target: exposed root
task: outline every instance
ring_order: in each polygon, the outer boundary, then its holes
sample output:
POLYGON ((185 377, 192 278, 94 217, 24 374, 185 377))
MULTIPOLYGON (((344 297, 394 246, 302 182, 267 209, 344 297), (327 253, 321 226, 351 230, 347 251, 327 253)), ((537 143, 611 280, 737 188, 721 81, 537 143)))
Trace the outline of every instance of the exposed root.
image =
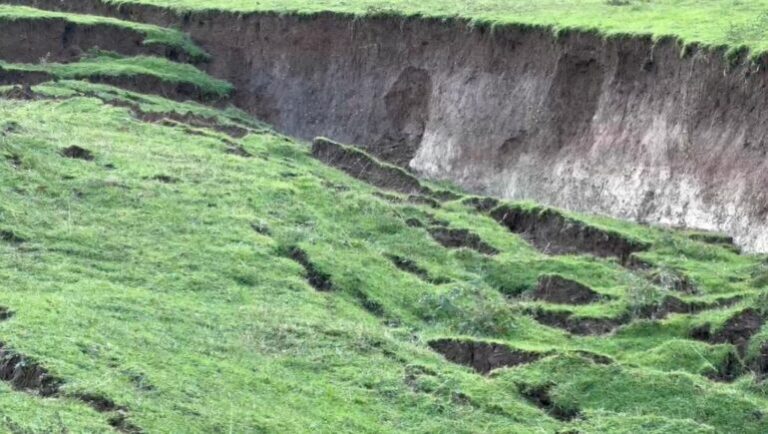
POLYGON ((501 344, 478 341, 450 339, 431 340, 428 344, 433 350, 441 354, 449 361, 471 367, 479 373, 486 374, 495 369, 503 367, 509 367, 533 362, 541 358, 541 354, 514 349, 508 346, 501 344))
POLYGON ((450 248, 467 248, 475 250, 483 254, 490 255, 495 255, 499 253, 497 249, 484 242, 479 236, 465 229, 453 229, 441 227, 430 227, 429 232, 436 241, 445 247, 450 248))
POLYGON ((492 211, 491 216, 510 230, 521 235, 538 249, 547 254, 560 254, 583 253, 590 254, 600 257, 615 257, 623 264, 627 263, 632 253, 649 248, 647 244, 628 238, 618 233, 601 229, 568 217, 552 209, 534 209, 512 206, 501 206, 492 211))

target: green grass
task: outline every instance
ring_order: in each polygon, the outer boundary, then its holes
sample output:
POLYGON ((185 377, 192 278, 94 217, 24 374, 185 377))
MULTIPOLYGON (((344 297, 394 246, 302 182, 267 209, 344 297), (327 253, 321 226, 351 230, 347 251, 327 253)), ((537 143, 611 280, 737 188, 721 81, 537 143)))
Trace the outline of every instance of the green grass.
POLYGON ((145 3, 183 10, 200 10, 213 9, 243 12, 262 11, 285 13, 314 14, 327 11, 358 15, 418 15, 441 18, 458 16, 482 23, 499 24, 520 24, 550 26, 558 30, 569 29, 595 30, 607 35, 624 34, 639 34, 677 37, 688 43, 698 43, 710 46, 747 46, 756 53, 766 52, 768 46, 768 0, 630 0, 613 2, 606 0, 477 0, 473 1, 427 0, 416 2, 401 0, 224 0, 214 2, 209 0, 104 0, 113 3, 145 3))
POLYGON ((144 45, 160 44, 171 48, 175 48, 189 55, 191 59, 200 61, 206 59, 210 56, 197 45, 185 34, 177 30, 146 24, 93 15, 54 12, 20 6, 0 5, 0 21, 43 20, 58 19, 84 26, 103 25, 129 29, 145 35, 144 45))
POLYGON ((191 65, 172 62, 161 57, 147 56, 123 57, 113 53, 99 52, 90 54, 77 62, 71 63, 12 64, 0 61, 0 67, 7 71, 38 72, 46 72, 59 79, 81 79, 91 77, 105 77, 128 78, 140 76, 147 76, 156 78, 166 83, 175 84, 183 83, 193 85, 208 97, 223 98, 228 96, 233 92, 233 87, 230 83, 212 77, 191 65))
MULTIPOLYGON (((650 287, 659 295, 671 294, 606 258, 544 255, 491 219, 455 201, 438 208, 387 202, 374 189, 312 159, 305 145, 276 134, 236 109, 223 110, 74 81, 35 86, 36 91, 56 98, 33 101, 0 100, 0 228, 28 240, 20 245, 0 241, 0 303, 16 313, 0 325, 0 340, 64 379, 63 393, 102 393, 129 409, 131 422, 150 432, 483 432, 538 433, 579 428, 582 432, 766 432, 768 420, 756 416, 768 409, 768 395, 748 371, 734 384, 708 380, 733 347, 690 340, 689 331, 699 324, 721 325, 739 306, 653 321, 637 320, 608 337, 578 337, 540 324, 527 315, 528 295, 540 275, 556 273, 582 282, 615 300, 586 306, 539 306, 587 317, 619 317, 650 287), (548 355, 541 360, 484 377, 429 350, 429 339, 454 336, 491 340, 548 355), (127 109, 109 104, 130 101, 146 111, 192 113, 255 131, 239 141, 210 129, 201 135, 184 128, 137 121, 127 109), (502 252, 492 258, 467 249, 443 249, 422 229, 405 225, 409 217, 427 222, 430 214, 457 228, 469 228, 502 252), (556 405, 580 410, 583 417, 570 422, 556 421, 519 394, 526 387, 546 384, 556 405), (304 249, 317 268, 331 276, 334 290, 322 294, 307 284, 302 267, 284 255, 292 245, 304 249), (407 257, 445 283, 431 284, 396 268, 386 255, 407 257), (95 161, 65 159, 58 151, 74 144, 93 151, 95 161), (610 356, 616 363, 598 366, 574 351, 584 350, 610 356), (245 159, 225 152, 234 140, 254 156, 245 159)), ((762 259, 690 240, 688 234, 627 224, 596 217, 572 216, 653 243, 643 256, 693 275, 703 299, 717 295, 745 294, 743 305, 762 306, 761 289, 750 276, 762 259)), ((108 432, 107 418, 72 398, 41 398, 14 390, 0 381, 0 430, 22 432, 108 432)))

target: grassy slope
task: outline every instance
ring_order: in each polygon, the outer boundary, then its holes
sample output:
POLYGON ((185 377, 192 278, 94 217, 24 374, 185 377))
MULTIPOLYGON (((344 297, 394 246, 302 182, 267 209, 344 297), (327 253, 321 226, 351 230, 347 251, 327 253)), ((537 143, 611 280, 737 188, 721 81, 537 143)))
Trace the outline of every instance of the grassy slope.
POLYGON ((191 65, 173 62, 163 58, 151 56, 122 57, 116 54, 103 52, 90 55, 76 62, 64 64, 56 63, 34 64, 14 64, 6 63, 0 60, 0 68, 9 71, 46 72, 60 79, 86 78, 99 76, 118 77, 128 78, 141 75, 154 77, 164 82, 176 84, 183 83, 194 85, 204 94, 211 97, 227 97, 233 90, 233 86, 228 82, 214 78, 202 71, 191 65))
MULTIPOLYGON (((580 256, 544 256, 488 218, 455 201, 439 209, 382 201, 375 190, 311 159, 304 145, 263 130, 237 141, 255 157, 243 158, 224 152, 231 139, 212 131, 189 135, 189 130, 139 122, 126 111, 77 94, 84 91, 140 103, 145 111, 191 111, 210 116, 212 110, 80 83, 62 83, 36 89, 61 98, 28 102, 0 100, 0 230, 10 230, 29 241, 18 245, 0 242, 1 304, 17 312, 13 318, 0 324, 1 341, 34 358, 66 380, 65 391, 101 392, 130 409, 132 422, 150 432, 549 432, 570 427, 589 432, 766 432, 768 420, 760 416, 768 407, 764 387, 749 375, 732 384, 716 383, 700 375, 713 372, 730 348, 686 339, 690 329, 706 320, 721 323, 734 308, 634 323, 610 337, 570 337, 560 330, 540 325, 520 311, 532 302, 515 297, 534 285, 539 274, 556 272, 586 283, 617 301, 572 309, 583 316, 613 316, 670 292, 649 284, 612 261, 580 256), (550 352, 547 358, 487 378, 448 362, 426 348, 428 339, 445 336, 469 336, 503 341, 520 348, 550 352), (503 253, 491 258, 466 250, 444 249, 423 230, 405 225, 405 218, 428 219, 428 213, 457 227, 470 228, 503 253), (519 384, 542 384, 553 383, 552 397, 559 406, 580 409, 585 417, 570 424, 550 418, 519 396, 519 384), (284 256, 289 246, 301 246, 320 270, 331 275, 335 290, 319 294, 307 284, 302 267, 284 256), (436 286, 396 269, 386 255, 401 254, 448 282, 436 286), (58 151, 72 144, 90 149, 96 157, 94 162, 64 159, 58 151), (614 357, 616 364, 599 366, 572 351, 587 350, 614 357), (157 175, 173 176, 175 183, 159 182, 157 175)), ((600 224, 655 243, 645 256, 694 275, 705 298, 712 294, 746 294, 745 304, 760 306, 760 258, 737 255, 726 249, 690 241, 682 234, 599 219, 600 224)), ((45 433, 65 427, 71 432, 107 430, 105 417, 72 399, 44 399, 13 391, 0 382, 1 427, 45 433)), ((217 112, 225 122, 242 123, 243 114, 217 112)))
POLYGON ((145 34, 144 45, 161 44, 171 48, 175 48, 187 54, 193 59, 202 60, 207 58, 208 54, 198 46, 185 34, 177 30, 151 25, 133 22, 98 16, 55 12, 19 6, 0 5, 0 22, 5 21, 34 20, 59 19, 83 26, 104 25, 130 29, 145 34))
POLYGON ((747 46, 755 52, 768 51, 768 0, 737 1, 733 0, 620 0, 616 1, 598 0, 480 0, 466 1, 444 0, 424 0, 416 2, 401 0, 242 0, 104 0, 117 3, 132 2, 152 4, 179 9, 216 9, 242 11, 267 11, 309 13, 328 11, 357 14, 396 14, 447 17, 459 16, 483 22, 536 24, 564 28, 595 29, 607 34, 626 33, 651 34, 655 36, 676 36, 688 42, 696 42, 708 45, 747 46))

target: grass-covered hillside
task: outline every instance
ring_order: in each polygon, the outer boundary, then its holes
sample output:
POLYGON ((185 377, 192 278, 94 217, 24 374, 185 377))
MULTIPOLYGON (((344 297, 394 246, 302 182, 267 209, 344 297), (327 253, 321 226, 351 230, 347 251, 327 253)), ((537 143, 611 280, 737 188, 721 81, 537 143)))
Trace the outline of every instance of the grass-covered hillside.
POLYGON ((35 86, 30 93, 7 87, 1 100, 0 268, 7 319, 0 324, 5 361, 16 358, 0 366, 3 429, 18 432, 96 432, 114 429, 129 432, 505 432, 764 432, 768 427, 762 369, 765 268, 761 258, 739 255, 721 237, 640 227, 597 218, 580 218, 528 204, 504 204, 446 193, 441 186, 421 186, 401 195, 403 184, 377 178, 378 164, 358 172, 344 162, 369 160, 360 151, 329 145, 343 159, 321 158, 345 168, 346 173, 313 158, 307 145, 273 133, 244 114, 130 93, 106 86, 67 82, 35 86), (564 226, 580 228, 580 237, 570 238, 564 226))
MULTIPOLYGON (((449 185, 430 184, 399 168, 382 163, 356 148, 320 138, 309 144, 286 137, 226 102, 233 88, 180 58, 121 53, 117 42, 61 62, 1 60, 0 84, 0 432, 21 433, 291 433, 296 432, 721 433, 768 432, 768 298, 768 262, 764 256, 742 255, 726 235, 636 225, 596 216, 578 215, 537 205, 469 196, 449 185)), ((46 11, 0 9, 0 19, 35 22, 46 11)), ((61 14, 51 18, 87 26, 100 19, 61 14)), ((162 44, 183 40, 189 53, 202 49, 175 33, 162 44)), ((5 43, 0 53, 18 53, 5 43)), ((132 26, 117 19, 108 25, 132 26)))
POLYGON ((757 54, 768 50, 768 0, 503 0, 479 0, 467 1, 445 0, 424 0, 416 2, 401 0, 232 0, 102 0, 114 3, 143 3, 184 10, 232 10, 241 12, 262 11, 310 14, 328 11, 360 15, 421 15, 431 17, 462 17, 484 23, 505 24, 526 24, 552 26, 557 29, 571 29, 594 30, 607 34, 650 34, 656 37, 667 36, 677 37, 687 42, 715 46, 746 46, 757 54))

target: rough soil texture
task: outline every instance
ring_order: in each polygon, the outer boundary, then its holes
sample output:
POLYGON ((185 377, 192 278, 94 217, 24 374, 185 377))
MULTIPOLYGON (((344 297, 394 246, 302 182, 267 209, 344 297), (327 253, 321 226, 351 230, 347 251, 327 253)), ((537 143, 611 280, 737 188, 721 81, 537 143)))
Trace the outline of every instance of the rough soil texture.
POLYGON ((353 147, 344 145, 322 138, 316 138, 313 143, 312 150, 312 155, 324 163, 341 170, 353 177, 369 183, 377 187, 413 195, 417 195, 424 190, 419 180, 402 169, 391 165, 381 163, 369 155, 353 147))
POLYGON ((755 70, 748 65, 731 67, 720 50, 685 49, 678 42, 637 36, 605 39, 591 33, 571 32, 556 38, 550 30, 510 26, 490 32, 461 20, 433 20, 384 17, 363 19, 328 14, 306 17, 218 12, 177 13, 148 5, 105 3, 99 1, 13 0, 18 3, 46 8, 92 13, 181 28, 215 55, 208 72, 232 82, 238 89, 235 102, 284 132, 308 139, 320 134, 346 143, 362 144, 372 153, 435 178, 452 180, 471 191, 505 198, 528 199, 577 211, 602 213, 622 218, 728 233, 748 251, 768 251, 768 158, 768 109, 768 72, 755 70))
POLYGON ((89 50, 97 48, 117 52, 127 56, 142 55, 150 55, 165 56, 173 60, 187 61, 186 56, 174 49, 160 45, 144 45, 145 34, 130 29, 103 24, 83 25, 56 18, 47 18, 43 19, 27 19, 3 21, 0 27, 0 58, 7 62, 24 63, 37 63, 44 59, 48 62, 66 63, 76 61, 89 50))
POLYGON ((558 304, 566 304, 579 305, 593 303, 602 299, 601 295, 590 288, 578 282, 563 277, 558 275, 548 275, 539 277, 537 288, 532 292, 531 296, 535 299, 558 304))
POLYGON ((429 341, 430 348, 439 353, 452 362, 472 367, 479 373, 487 374, 496 368, 514 366, 532 362, 540 358, 541 354, 513 349, 505 345, 478 341, 447 339, 429 341))
POLYGON ((477 235, 465 229, 454 229, 436 226, 433 226, 427 230, 437 242, 447 248, 468 248, 479 252, 486 255, 497 255, 499 251, 485 242, 477 235))
POLYGON ((705 325, 694 329, 691 333, 691 337, 713 343, 729 343, 735 345, 741 355, 744 355, 748 347, 750 338, 759 331, 764 321, 760 313, 751 308, 748 308, 728 320, 718 331, 712 332, 709 325, 705 325))
POLYGON ((520 234, 534 246, 545 253, 554 254, 586 253, 601 257, 617 257, 622 264, 626 264, 633 252, 645 250, 649 247, 641 242, 627 238, 618 233, 603 230, 567 217, 552 209, 532 209, 510 206, 501 206, 492 211, 491 216, 511 231, 520 234))
POLYGON ((21 355, 8 350, 5 346, 0 345, 0 380, 7 382, 15 389, 36 393, 42 396, 51 396, 57 393, 60 385, 61 381, 51 375, 40 365, 29 360, 25 357, 21 355))

